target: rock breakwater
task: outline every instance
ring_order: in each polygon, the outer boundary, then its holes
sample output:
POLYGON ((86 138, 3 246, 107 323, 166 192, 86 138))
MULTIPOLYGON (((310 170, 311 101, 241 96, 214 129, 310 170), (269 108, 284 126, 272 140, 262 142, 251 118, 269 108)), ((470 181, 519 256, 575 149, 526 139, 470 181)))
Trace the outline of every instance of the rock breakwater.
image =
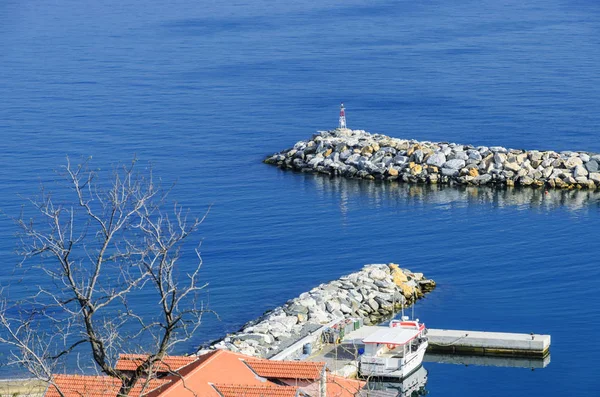
POLYGON ((373 134, 360 130, 337 129, 330 131, 322 131, 305 141, 299 141, 291 148, 266 158, 264 163, 273 164, 285 169, 352 178, 435 184, 526 186, 571 189, 600 189, 600 154, 571 151, 547 151, 512 149, 497 146, 491 147, 399 139, 379 134, 373 134))
POLYGON ((321 285, 290 300, 283 305, 244 325, 238 332, 228 335, 220 341, 212 344, 211 348, 226 349, 252 356, 268 358, 326 324, 348 318, 362 318, 365 324, 375 324, 399 311, 403 305, 411 304, 425 293, 435 288, 435 282, 424 277, 422 273, 413 273, 394 264, 370 264, 359 271, 321 285))

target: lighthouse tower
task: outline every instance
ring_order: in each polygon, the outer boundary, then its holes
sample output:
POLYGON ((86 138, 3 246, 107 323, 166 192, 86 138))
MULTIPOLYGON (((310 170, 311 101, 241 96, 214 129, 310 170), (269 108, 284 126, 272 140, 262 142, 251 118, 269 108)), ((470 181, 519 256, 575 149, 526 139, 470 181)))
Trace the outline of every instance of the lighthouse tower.
POLYGON ((347 128, 346 125, 345 110, 344 105, 345 104, 341 103, 340 110, 339 123, 339 127, 337 127, 341 129, 345 129, 347 128))

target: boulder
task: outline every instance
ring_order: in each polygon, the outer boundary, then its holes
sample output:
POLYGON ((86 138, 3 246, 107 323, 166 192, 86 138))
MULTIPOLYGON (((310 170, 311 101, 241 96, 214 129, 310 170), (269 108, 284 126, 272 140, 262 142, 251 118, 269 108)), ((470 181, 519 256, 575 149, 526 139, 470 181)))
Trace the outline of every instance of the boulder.
POLYGON ((514 172, 518 172, 521 168, 521 167, 518 163, 514 162, 507 162, 503 164, 504 169, 509 170, 514 172))
POLYGON ((489 174, 484 174, 482 175, 476 176, 473 180, 474 183, 479 184, 486 184, 492 180, 492 176, 489 174))
POLYGON ((236 340, 243 341, 248 341, 253 340, 263 345, 268 345, 273 343, 274 339, 272 335, 266 334, 243 333, 242 334, 238 334, 234 336, 235 341, 236 340))
POLYGON ((444 167, 442 170, 443 171, 444 168, 448 169, 458 170, 462 168, 466 165, 465 161, 460 159, 452 159, 454 160, 449 160, 444 163, 443 166, 444 167))
POLYGON ((441 173, 443 176, 447 176, 452 177, 458 174, 459 172, 459 170, 458 169, 448 168, 443 168, 441 169, 441 173))
POLYGON ((584 177, 585 177, 588 175, 588 171, 587 170, 584 166, 580 165, 577 165, 574 169, 573 173, 575 178, 584 177))
POLYGON ((370 307, 372 311, 377 311, 379 308, 379 304, 372 298, 366 302, 369 307, 370 307))
POLYGON ((380 269, 374 269, 369 273, 369 277, 374 280, 382 280, 387 278, 388 276, 388 274, 384 271, 380 269))
POLYGON ((340 304, 337 300, 333 299, 329 299, 331 300, 326 301, 325 306, 326 304, 326 310, 331 313, 335 312, 335 311, 340 309, 340 304))
POLYGON ((583 162, 581 158, 577 157, 571 157, 565 162, 565 166, 570 169, 583 165, 583 162))
POLYGON ((589 180, 593 181, 597 184, 600 183, 600 172, 592 172, 594 173, 589 173, 588 178, 589 180))
POLYGON ((438 152, 439 153, 435 153, 428 158, 426 164, 429 165, 439 167, 443 166, 446 161, 446 157, 444 153, 438 152))
POLYGON ((503 164, 505 163, 507 158, 506 154, 498 152, 496 154, 495 152, 493 159, 495 164, 503 164))
POLYGON ((598 172, 600 169, 599 163, 595 160, 591 160, 584 164, 588 172, 592 173, 593 172, 598 172))

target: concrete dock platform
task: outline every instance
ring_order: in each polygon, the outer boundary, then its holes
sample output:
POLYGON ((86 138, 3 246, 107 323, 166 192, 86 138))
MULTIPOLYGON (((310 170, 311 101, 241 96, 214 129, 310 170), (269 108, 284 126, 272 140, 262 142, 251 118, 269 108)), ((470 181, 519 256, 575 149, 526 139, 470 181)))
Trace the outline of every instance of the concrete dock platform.
POLYGON ((514 333, 486 332, 477 331, 455 330, 428 329, 427 336, 429 340, 429 346, 427 351, 433 353, 456 354, 475 356, 487 356, 533 358, 543 358, 548 355, 551 342, 550 335, 514 333))

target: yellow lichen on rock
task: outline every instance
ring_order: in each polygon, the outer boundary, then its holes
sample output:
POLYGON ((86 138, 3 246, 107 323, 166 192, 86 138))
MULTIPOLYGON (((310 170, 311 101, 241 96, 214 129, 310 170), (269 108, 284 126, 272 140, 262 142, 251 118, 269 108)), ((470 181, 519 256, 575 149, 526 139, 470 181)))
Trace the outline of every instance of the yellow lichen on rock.
POLYGON ((479 173, 477 168, 471 168, 469 171, 469 175, 472 177, 476 177, 479 176, 479 173))
POLYGON ((324 157, 325 157, 329 156, 332 152, 332 149, 331 148, 329 149, 324 153, 324 157))
POLYGON ((402 284, 398 287, 400 287, 404 296, 404 297, 409 298, 413 297, 415 291, 414 287, 411 286, 407 284, 402 284))
POLYGON ((422 166, 418 164, 415 164, 414 167, 411 168, 411 174, 413 175, 417 175, 422 173, 422 166))
POLYGON ((369 146, 365 146, 361 151, 361 152, 363 155, 368 154, 372 154, 373 152, 373 147, 369 146))
POLYGON ((401 287, 404 283, 408 282, 408 278, 407 277, 402 271, 397 264, 390 264, 389 266, 390 268, 394 283, 399 287, 401 287))

